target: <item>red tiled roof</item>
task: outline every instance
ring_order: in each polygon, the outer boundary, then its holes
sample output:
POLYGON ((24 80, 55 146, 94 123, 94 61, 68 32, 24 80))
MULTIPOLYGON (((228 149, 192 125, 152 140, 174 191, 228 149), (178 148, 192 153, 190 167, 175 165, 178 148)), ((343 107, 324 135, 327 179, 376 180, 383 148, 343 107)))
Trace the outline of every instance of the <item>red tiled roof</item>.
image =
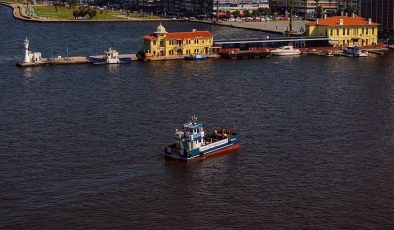
POLYGON ((194 31, 192 32, 180 32, 168 33, 166 36, 166 38, 171 39, 185 39, 202 38, 211 38, 214 36, 208 31, 194 31))
MULTIPOLYGON (((167 39, 185 39, 204 38, 211 38, 214 36, 208 31, 195 31, 191 32, 181 32, 167 33, 166 36, 167 39)), ((153 35, 147 35, 142 38, 149 40, 153 40, 157 39, 157 37, 153 35)))
POLYGON ((317 24, 317 21, 307 23, 306 25, 309 26, 314 26, 318 25, 327 26, 340 26, 339 23, 340 19, 343 19, 343 26, 366 26, 371 25, 369 26, 376 26, 380 24, 373 22, 370 24, 369 23, 366 19, 359 16, 353 16, 355 17, 349 16, 335 16, 333 17, 328 17, 325 19, 319 19, 317 24))
POLYGON ((143 36, 143 39, 152 40, 156 40, 157 38, 157 37, 150 35, 147 35, 143 36))

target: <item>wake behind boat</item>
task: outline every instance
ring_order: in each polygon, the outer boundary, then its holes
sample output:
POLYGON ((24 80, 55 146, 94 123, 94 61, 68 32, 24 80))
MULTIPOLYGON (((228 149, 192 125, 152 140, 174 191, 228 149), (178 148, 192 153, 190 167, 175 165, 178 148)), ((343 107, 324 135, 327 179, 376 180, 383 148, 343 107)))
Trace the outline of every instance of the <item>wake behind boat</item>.
POLYGON ((183 124, 182 128, 175 131, 175 143, 166 147, 165 150, 165 157, 168 158, 178 160, 187 160, 203 158, 239 149, 240 145, 238 139, 237 132, 231 129, 222 128, 206 134, 204 131, 202 124, 197 122, 197 117, 193 116, 190 122, 183 124))

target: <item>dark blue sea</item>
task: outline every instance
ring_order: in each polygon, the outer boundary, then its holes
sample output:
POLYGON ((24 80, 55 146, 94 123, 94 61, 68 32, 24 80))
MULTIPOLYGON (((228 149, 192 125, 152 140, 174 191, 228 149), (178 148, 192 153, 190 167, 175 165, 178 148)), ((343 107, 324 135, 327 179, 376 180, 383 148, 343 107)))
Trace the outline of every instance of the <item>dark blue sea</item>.
MULTIPOLYGON (((362 58, 305 56, 242 60, 209 60, 202 62, 168 61, 164 62, 136 62, 129 65, 102 66, 82 65, 19 68, 14 64, 23 57, 23 39, 29 37, 31 50, 43 52, 43 56, 66 56, 67 46, 70 56, 100 54, 110 46, 122 53, 135 53, 142 45, 141 37, 154 31, 158 23, 63 23, 49 24, 24 22, 13 19, 10 9, 0 6, 0 229, 394 229, 394 52, 362 58), (162 156, 165 146, 173 142, 175 130, 193 114, 197 114, 207 129, 230 127, 237 129, 240 137, 241 149, 237 152, 187 164, 165 161, 162 156)), ((179 22, 164 22, 167 31, 209 30, 218 38, 263 37, 263 33, 230 28, 179 22)))

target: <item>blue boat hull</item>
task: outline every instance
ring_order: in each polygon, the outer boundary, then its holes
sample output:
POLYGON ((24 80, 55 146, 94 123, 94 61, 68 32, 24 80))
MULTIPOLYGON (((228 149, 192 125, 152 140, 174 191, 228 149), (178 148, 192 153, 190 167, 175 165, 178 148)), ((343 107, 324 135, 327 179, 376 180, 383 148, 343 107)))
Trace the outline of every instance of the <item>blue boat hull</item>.
MULTIPOLYGON (((105 58, 98 58, 90 57, 90 62, 93 64, 110 64, 108 63, 107 63, 105 58)), ((119 58, 119 63, 116 64, 130 64, 132 61, 133 60, 129 57, 125 57, 123 58, 119 58)))
POLYGON ((185 60, 193 61, 196 60, 204 60, 208 59, 208 58, 204 56, 202 57, 187 56, 186 55, 185 60))
POLYGON ((238 141, 238 137, 239 136, 235 135, 230 138, 227 138, 203 147, 198 149, 195 149, 191 151, 184 151, 174 148, 174 145, 167 146, 165 149, 165 157, 170 159, 177 160, 186 160, 199 159, 209 157, 220 154, 239 149, 240 145, 238 141))

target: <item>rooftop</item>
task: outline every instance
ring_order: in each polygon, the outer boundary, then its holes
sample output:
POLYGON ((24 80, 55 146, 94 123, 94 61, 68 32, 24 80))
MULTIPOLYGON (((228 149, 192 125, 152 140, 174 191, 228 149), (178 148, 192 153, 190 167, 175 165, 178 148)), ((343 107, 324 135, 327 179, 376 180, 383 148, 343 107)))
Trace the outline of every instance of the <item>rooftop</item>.
MULTIPOLYGON (((208 31, 194 31, 190 32, 178 32, 168 33, 165 35, 167 39, 185 39, 204 38, 211 38, 214 36, 208 31)), ((147 35, 143 37, 144 39, 153 40, 157 39, 157 36, 153 35, 147 35)))
POLYGON ((373 22, 369 23, 369 21, 362 17, 358 16, 335 16, 333 17, 329 17, 321 19, 315 20, 317 21, 307 23, 306 25, 309 26, 314 26, 319 25, 326 26, 366 26, 370 25, 371 26, 376 26, 380 24, 373 22), (343 24, 341 25, 340 24, 341 19, 343 20, 343 24))

